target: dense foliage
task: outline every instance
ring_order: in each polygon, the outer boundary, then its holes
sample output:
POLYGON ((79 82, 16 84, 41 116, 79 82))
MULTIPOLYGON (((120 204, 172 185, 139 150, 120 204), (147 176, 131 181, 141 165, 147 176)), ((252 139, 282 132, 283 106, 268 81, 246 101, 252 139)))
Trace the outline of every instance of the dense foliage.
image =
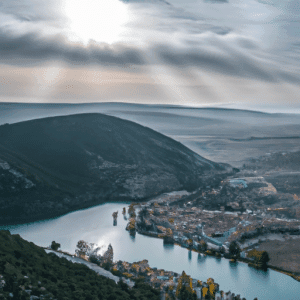
POLYGON ((63 258, 58 257, 52 253, 48 254, 41 248, 24 240, 18 235, 12 235, 7 231, 0 231, 0 280, 5 282, 3 288, 0 287, 0 299, 30 299, 30 295, 37 297, 31 299, 54 299, 65 300, 69 299, 82 300, 114 300, 139 299, 143 300, 150 299, 156 300, 160 299, 160 292, 152 288, 141 283, 138 283, 131 289, 123 282, 116 283, 112 280, 99 275, 84 265, 80 264, 75 264, 63 258), (13 297, 9 296, 12 292, 13 297))
POLYGON ((241 251, 240 247, 236 241, 234 241, 230 243, 229 248, 229 254, 234 258, 239 258, 240 256, 241 251))
POLYGON ((192 300, 197 299, 195 292, 193 291, 192 284, 192 278, 189 276, 183 271, 181 276, 179 277, 178 282, 176 293, 176 295, 180 300, 184 300, 184 299, 188 300, 192 300))
POLYGON ((51 245, 51 249, 55 251, 56 251, 62 246, 60 244, 55 242, 56 241, 52 241, 51 245))
POLYGON ((248 258, 252 258, 257 265, 261 267, 265 267, 269 261, 270 260, 269 257, 268 253, 265 251, 259 251, 255 249, 252 250, 248 252, 248 258))

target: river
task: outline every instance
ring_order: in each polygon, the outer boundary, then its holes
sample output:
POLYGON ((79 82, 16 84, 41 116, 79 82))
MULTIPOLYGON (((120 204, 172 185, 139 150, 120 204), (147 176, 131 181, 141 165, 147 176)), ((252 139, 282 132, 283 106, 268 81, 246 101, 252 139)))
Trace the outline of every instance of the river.
POLYGON ((78 239, 104 246, 103 251, 107 249, 108 243, 112 244, 114 251, 114 260, 121 260, 132 262, 147 259, 151 267, 173 271, 181 274, 183 270, 194 278, 204 281, 211 277, 219 284, 221 290, 235 292, 248 300, 252 300, 256 297, 260 300, 274 300, 278 299, 293 300, 300 299, 300 283, 290 277, 272 270, 263 271, 254 269, 241 262, 233 263, 226 259, 217 259, 213 257, 205 257, 178 246, 164 246, 162 240, 137 234, 133 239, 125 229, 127 222, 123 218, 122 209, 126 204, 110 203, 70 213, 57 218, 19 225, 3 226, 0 229, 10 230, 11 234, 19 234, 23 238, 40 246, 49 246, 53 240, 61 244, 61 249, 74 254, 78 239), (119 210, 117 226, 113 226, 112 212, 119 210))

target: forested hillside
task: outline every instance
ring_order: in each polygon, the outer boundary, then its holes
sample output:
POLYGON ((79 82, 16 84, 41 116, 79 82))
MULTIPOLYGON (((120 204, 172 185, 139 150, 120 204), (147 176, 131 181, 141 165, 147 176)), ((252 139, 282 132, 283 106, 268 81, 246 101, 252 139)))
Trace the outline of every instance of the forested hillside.
POLYGON ((127 285, 121 281, 117 284, 112 280, 99 275, 84 265, 80 264, 75 264, 63 258, 58 257, 52 253, 48 254, 41 248, 24 240, 18 235, 12 235, 7 231, 0 231, 0 299, 19 299, 23 300, 36 299, 50 299, 65 300, 69 299, 80 300, 127 300, 132 299, 137 300, 160 299, 160 292, 147 285, 137 283, 131 290, 127 285))
POLYGON ((68 116, 40 119, 9 125, 0 126, 0 224, 20 223, 57 216, 72 211, 110 201, 137 201, 175 190, 186 190, 191 191, 204 184, 208 174, 213 175, 224 170, 224 166, 210 161, 198 155, 178 142, 159 133, 135 123, 101 114, 82 114, 68 116))

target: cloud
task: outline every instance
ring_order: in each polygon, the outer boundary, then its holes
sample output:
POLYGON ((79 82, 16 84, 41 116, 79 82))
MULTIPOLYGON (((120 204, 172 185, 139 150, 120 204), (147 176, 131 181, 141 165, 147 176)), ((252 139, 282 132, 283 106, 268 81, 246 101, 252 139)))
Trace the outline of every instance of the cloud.
POLYGON ((42 36, 36 32, 32 32, 17 36, 0 32, 0 61, 7 64, 18 65, 37 65, 52 60, 58 60, 63 61, 72 65, 85 65, 94 64, 115 66, 134 65, 144 64, 139 51, 133 47, 127 47, 121 44, 117 44, 112 46, 105 44, 90 44, 87 48, 82 45, 69 43, 65 37, 61 35, 57 35, 49 37, 42 36))
POLYGON ((40 96, 49 99, 67 99, 84 97, 85 91, 88 99, 122 99, 122 95, 127 99, 157 99, 161 101, 175 98, 179 101, 201 102, 234 101, 234 95, 231 90, 242 94, 247 101, 265 101, 261 94, 265 89, 268 101, 273 98, 277 101, 286 94, 298 101, 297 93, 300 80, 300 60, 299 49, 300 41, 296 26, 299 14, 295 13, 299 7, 297 1, 289 0, 283 4, 270 0, 221 1, 187 1, 170 0, 168 5, 162 1, 153 1, 149 3, 138 1, 125 1, 131 17, 119 42, 111 44, 91 41, 88 45, 70 41, 68 34, 66 17, 62 13, 61 5, 63 0, 48 0, 51 2, 10 0, 0 3, 0 63, 11 67, 14 72, 19 68, 27 68, 27 72, 33 68, 42 68, 46 64, 61 64, 67 69, 76 69, 75 75, 67 79, 62 79, 40 93, 39 83, 34 83, 35 78, 21 80, 17 75, 11 79, 11 87, 0 84, 0 96, 17 96, 24 91, 24 95, 29 97, 37 91, 40 96), (132 73, 148 79, 142 82, 133 77, 127 82, 116 80, 113 85, 91 85, 86 81, 76 80, 81 72, 94 67, 116 74, 132 73), (274 95, 273 88, 277 84, 281 87, 278 96, 274 95), (13 91, 19 80, 21 89, 17 92, 13 91), (66 86, 72 86, 72 81, 76 84, 76 88, 66 90, 66 86))
POLYGON ((250 51, 256 48, 255 44, 250 40, 229 34, 225 36, 213 33, 198 35, 197 40, 192 44, 187 42, 183 45, 177 45, 173 43, 162 43, 141 48, 134 46, 127 46, 123 43, 110 45, 103 43, 91 43, 87 46, 68 42, 67 38, 59 34, 50 37, 41 35, 35 32, 32 32, 16 36, 2 32, 0 32, 0 62, 7 64, 24 66, 39 65, 47 61, 61 61, 66 63, 71 66, 82 66, 97 65, 124 68, 122 67, 128 67, 149 66, 157 64, 165 65, 176 68, 198 68, 204 71, 217 72, 227 75, 253 78, 273 82, 281 79, 289 82, 300 83, 298 75, 283 70, 279 67, 262 59, 257 59, 250 51), (230 39, 231 46, 228 45, 227 39, 230 39), (148 59, 155 56, 154 60, 148 59))
POLYGON ((61 4, 61 0, 50 0, 46 2, 37 0, 12 0, 8 1, 2 1, 0 4, 0 13, 11 16, 15 19, 21 21, 30 22, 51 21, 55 20, 57 22, 57 18, 59 14, 59 8, 61 4))

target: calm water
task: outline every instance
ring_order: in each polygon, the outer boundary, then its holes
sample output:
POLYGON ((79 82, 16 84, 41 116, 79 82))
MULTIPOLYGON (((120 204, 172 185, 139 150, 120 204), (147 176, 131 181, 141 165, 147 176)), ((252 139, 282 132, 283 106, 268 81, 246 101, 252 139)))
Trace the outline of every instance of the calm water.
POLYGON ((114 260, 124 260, 130 262, 147 259, 151 267, 155 267, 180 273, 184 270, 188 274, 195 278, 205 281, 210 277, 214 278, 216 282, 220 284, 220 289, 225 291, 229 290, 244 297, 248 300, 253 300, 256 296, 260 300, 274 300, 278 299, 293 300, 300 299, 300 283, 287 276, 271 270, 265 272, 253 269, 242 263, 232 263, 228 260, 209 257, 203 257, 178 246, 164 247, 162 240, 143 236, 138 234, 133 238, 125 231, 126 223, 121 213, 124 204, 106 204, 68 214, 59 218, 20 225, 0 227, 0 229, 7 229, 14 233, 18 233, 25 239, 41 246, 49 246, 53 240, 60 243, 63 250, 74 253, 77 242, 81 239, 107 247, 110 242, 114 250, 114 260), (112 212, 119 210, 118 225, 113 227, 112 212))

